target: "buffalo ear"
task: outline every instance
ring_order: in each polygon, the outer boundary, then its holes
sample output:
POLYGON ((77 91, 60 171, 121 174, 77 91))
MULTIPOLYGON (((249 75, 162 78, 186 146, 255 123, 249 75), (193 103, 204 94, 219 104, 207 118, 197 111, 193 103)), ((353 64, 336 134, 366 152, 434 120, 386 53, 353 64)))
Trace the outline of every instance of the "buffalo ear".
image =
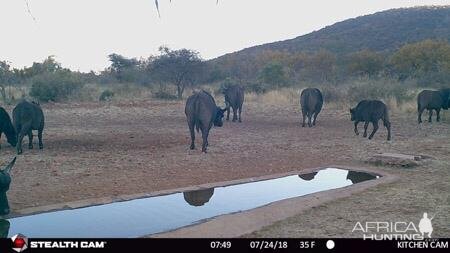
POLYGON ((3 173, 4 172, 8 174, 10 173, 10 171, 14 165, 16 160, 16 157, 14 157, 12 161, 3 169, 3 173))

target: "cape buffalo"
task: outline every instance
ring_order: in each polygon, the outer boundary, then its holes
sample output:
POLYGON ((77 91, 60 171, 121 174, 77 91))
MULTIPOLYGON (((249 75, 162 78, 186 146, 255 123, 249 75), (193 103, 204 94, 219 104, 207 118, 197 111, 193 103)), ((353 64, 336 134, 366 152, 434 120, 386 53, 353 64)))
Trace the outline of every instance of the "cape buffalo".
POLYGON ((422 123, 421 117, 424 110, 427 109, 429 113, 429 118, 428 120, 431 124, 432 120, 433 109, 437 111, 436 121, 439 122, 440 120, 440 110, 442 109, 447 110, 450 106, 450 89, 442 89, 438 91, 426 90, 419 93, 417 98, 418 112, 418 124, 422 123))
POLYGON ((192 206, 202 206, 210 200, 214 193, 214 188, 210 188, 206 189, 187 192, 184 192, 183 195, 184 198, 187 203, 192 206))
POLYGON ((227 114, 226 120, 229 120, 230 112, 230 106, 232 107, 233 113, 233 117, 232 121, 234 122, 238 119, 238 122, 242 122, 241 119, 242 106, 244 101, 244 88, 238 85, 232 85, 234 86, 227 87, 224 92, 226 106, 227 114), (239 115, 239 117, 237 117, 237 116, 237 111, 239 115))
POLYGON ((33 137, 32 130, 38 130, 39 148, 43 149, 42 137, 42 133, 44 128, 44 115, 40 105, 34 102, 29 102, 24 100, 19 103, 16 106, 13 110, 13 123, 16 130, 18 136, 17 147, 17 153, 20 154, 22 153, 22 141, 25 135, 28 135, 29 141, 29 149, 33 149, 32 141, 33 137))
POLYGON ((13 126, 9 115, 5 110, 4 108, 0 107, 0 139, 2 133, 5 133, 8 143, 9 143, 14 147, 16 146, 17 142, 17 137, 16 132, 13 126))
POLYGON ((216 105, 214 98, 206 91, 202 90, 193 94, 187 99, 185 108, 185 112, 191 136, 191 142, 190 149, 195 149, 195 134, 194 129, 195 127, 198 133, 201 129, 203 142, 202 147, 202 152, 206 153, 206 149, 208 145, 208 138, 209 132, 213 124, 216 126, 220 127, 224 124, 222 120, 226 109, 222 109, 216 105))
POLYGON ((9 233, 10 226, 10 222, 9 221, 4 219, 0 219, 0 238, 7 238, 9 233))
POLYGON ((9 214, 10 211, 7 197, 6 193, 9 189, 9 188, 11 181, 10 171, 14 165, 16 160, 16 156, 3 170, 0 170, 0 215, 5 215, 9 214))
POLYGON ((391 131, 389 118, 388 114, 388 110, 385 104, 378 100, 361 100, 355 108, 351 108, 350 111, 351 117, 351 121, 354 121, 354 130, 357 136, 359 135, 358 128, 357 130, 358 123, 363 121, 365 122, 364 129, 364 133, 363 137, 367 137, 367 128, 370 121, 373 126, 373 130, 368 139, 372 139, 379 127, 378 122, 381 118, 385 127, 387 128, 388 132, 387 140, 391 140, 391 131))
POLYGON ((320 90, 316 88, 307 88, 302 91, 300 97, 300 102, 303 118, 302 128, 303 127, 305 127, 305 120, 307 116, 308 118, 308 126, 311 127, 316 124, 316 119, 322 108, 323 102, 323 98, 322 94, 320 90), (311 118, 314 116, 313 121, 311 125, 311 118))

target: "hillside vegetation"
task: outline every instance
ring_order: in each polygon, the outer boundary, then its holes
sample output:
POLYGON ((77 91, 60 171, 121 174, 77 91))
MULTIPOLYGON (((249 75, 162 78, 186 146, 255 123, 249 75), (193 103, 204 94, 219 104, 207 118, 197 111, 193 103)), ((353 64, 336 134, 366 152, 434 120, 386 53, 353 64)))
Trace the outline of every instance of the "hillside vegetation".
POLYGON ((14 70, 7 61, 0 61, 0 94, 4 103, 11 103, 23 96, 33 98, 45 102, 58 102, 95 100, 108 101, 116 99, 147 99, 151 97, 159 99, 183 99, 191 88, 202 87, 218 95, 225 85, 239 84, 245 87, 246 92, 258 95, 270 93, 271 101, 286 101, 282 99, 273 99, 274 94, 284 94, 289 101, 298 96, 298 91, 303 88, 312 86, 321 88, 327 101, 342 105, 355 102, 361 99, 382 99, 396 105, 412 102, 418 91, 426 87, 431 88, 450 87, 450 6, 443 7, 422 7, 390 10, 346 20, 305 35, 289 40, 252 47, 208 61, 203 60, 197 51, 186 49, 173 50, 166 47, 161 47, 158 54, 137 59, 115 54, 108 55, 112 65, 98 73, 80 73, 64 68, 50 56, 42 62, 35 62, 32 66, 14 70), (280 90, 284 92, 271 92, 280 90))

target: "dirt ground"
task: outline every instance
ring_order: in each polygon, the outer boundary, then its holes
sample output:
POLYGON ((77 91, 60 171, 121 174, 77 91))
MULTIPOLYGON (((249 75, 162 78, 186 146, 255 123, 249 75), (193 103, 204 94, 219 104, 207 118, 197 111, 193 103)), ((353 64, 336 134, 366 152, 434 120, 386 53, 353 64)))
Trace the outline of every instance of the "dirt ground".
MULTIPOLYGON (((400 176, 400 181, 386 185, 381 185, 348 198, 340 199, 308 210, 298 215, 248 235, 262 237, 298 237, 359 236, 350 232, 357 221, 388 220, 412 220, 417 224, 423 212, 437 213, 433 221, 434 237, 450 237, 450 113, 445 112, 443 116, 445 122, 417 125, 415 115, 391 115, 393 134, 392 142, 386 141, 386 130, 382 126, 372 141, 354 135, 348 112, 325 107, 319 117, 317 126, 312 128, 302 128, 299 123, 300 115, 297 106, 266 105, 254 102, 245 105, 242 123, 225 122, 224 127, 213 129, 210 135, 208 154, 201 154, 201 137, 197 138, 197 150, 189 150, 189 135, 184 113, 184 102, 147 101, 143 102, 131 102, 52 104, 43 105, 46 121, 44 133, 44 150, 37 149, 37 136, 34 141, 35 150, 27 150, 28 139, 24 138, 24 154, 20 155, 12 172, 13 179, 8 195, 12 211, 32 207, 92 198, 147 192, 278 173, 333 164, 347 164, 353 166, 365 166, 364 162, 373 154, 387 152, 430 155, 437 158, 424 166, 406 169, 387 167, 381 169, 400 176)), ((16 154, 3 135, 0 162, 5 164, 16 154)), ((363 124, 359 124, 362 133, 363 124)))

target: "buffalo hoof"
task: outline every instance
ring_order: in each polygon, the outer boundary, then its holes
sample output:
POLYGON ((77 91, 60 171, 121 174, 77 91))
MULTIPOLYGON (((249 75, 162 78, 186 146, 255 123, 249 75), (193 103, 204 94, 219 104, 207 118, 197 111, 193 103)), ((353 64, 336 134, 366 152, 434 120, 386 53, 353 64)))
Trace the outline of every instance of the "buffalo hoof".
POLYGON ((387 141, 390 141, 391 139, 391 137, 389 137, 388 136, 387 141))
POLYGON ((305 127, 305 124, 302 124, 302 127, 305 127))
POLYGON ((367 133, 364 133, 363 136, 364 138, 367 137, 367 133))
POLYGON ((240 123, 242 123, 242 120, 240 119, 237 121, 240 123))
POLYGON ((190 147, 190 150, 194 150, 195 148, 194 144, 193 146, 192 144, 190 147))
POLYGON ((203 151, 202 149, 202 153, 205 153, 206 155, 207 151, 205 148, 203 151))
POLYGON ((39 149, 43 149, 43 145, 39 145, 39 149))

